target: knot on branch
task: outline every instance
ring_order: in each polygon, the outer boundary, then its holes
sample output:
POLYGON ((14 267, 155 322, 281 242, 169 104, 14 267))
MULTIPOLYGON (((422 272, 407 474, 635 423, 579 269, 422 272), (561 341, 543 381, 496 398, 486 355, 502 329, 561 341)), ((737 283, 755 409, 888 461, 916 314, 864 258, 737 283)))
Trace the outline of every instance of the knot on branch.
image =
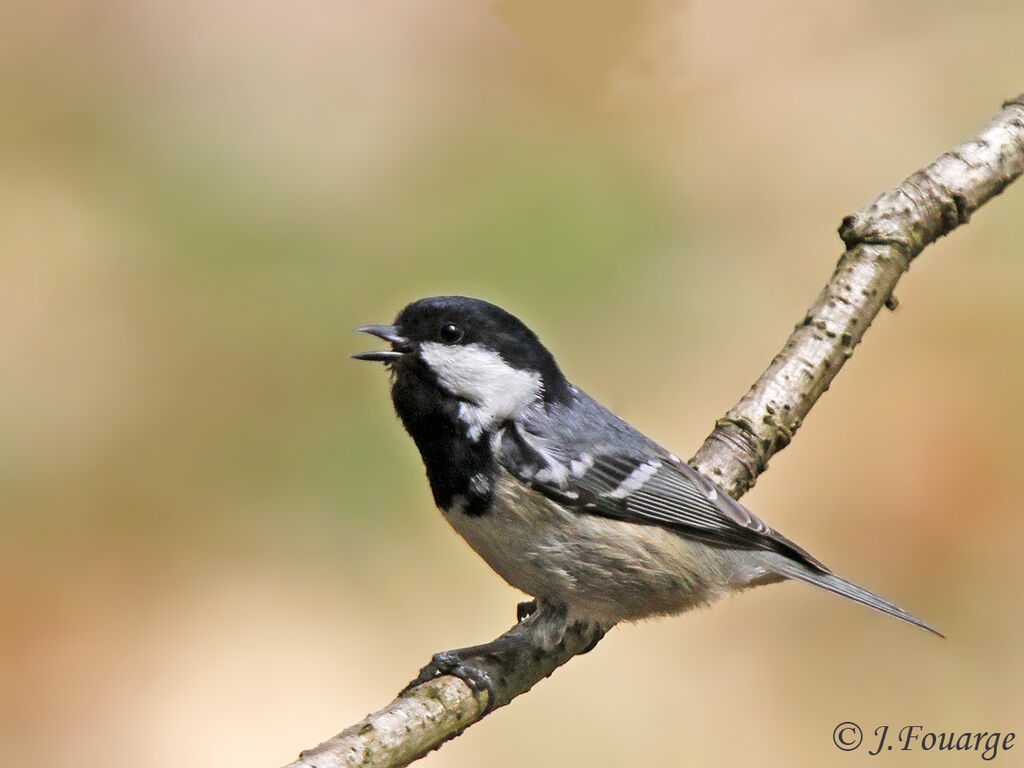
POLYGON ((839 234, 849 251, 863 245, 885 246, 892 249, 904 259, 906 266, 930 243, 968 221, 974 208, 954 184, 952 179, 964 175, 968 164, 956 154, 948 153, 929 167, 918 171, 909 177, 898 187, 880 196, 866 210, 845 217, 839 228, 839 234), (951 164, 960 165, 957 169, 949 168, 951 164))
POLYGON ((867 209, 844 218, 839 228, 839 234, 849 250, 865 245, 879 245, 894 249, 909 263, 926 246, 968 221, 975 210, 1021 174, 1024 151, 1024 92, 1003 103, 1004 111, 978 135, 907 178, 902 184, 878 197, 867 209))
POLYGON ((776 426, 771 439, 762 439, 750 423, 743 418, 735 418, 728 415, 716 422, 715 428, 700 451, 689 462, 694 468, 717 482, 732 498, 738 498, 752 487, 757 477, 767 467, 768 458, 788 443, 792 435, 789 430, 776 426))

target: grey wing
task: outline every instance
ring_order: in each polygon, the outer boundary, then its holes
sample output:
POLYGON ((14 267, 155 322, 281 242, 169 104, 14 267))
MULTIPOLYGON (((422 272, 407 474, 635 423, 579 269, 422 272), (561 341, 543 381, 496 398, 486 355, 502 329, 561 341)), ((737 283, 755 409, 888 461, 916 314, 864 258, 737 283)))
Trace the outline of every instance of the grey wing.
POLYGON ((507 470, 525 484, 581 514, 591 514, 638 524, 657 525, 712 545, 727 548, 775 550, 820 571, 829 571, 826 567, 803 549, 773 529, 705 477, 671 454, 639 448, 564 456, 550 450, 534 436, 520 433, 516 438, 518 456, 516 461, 502 461, 502 451, 496 456, 507 470), (537 462, 524 461, 531 453, 537 457, 537 462))

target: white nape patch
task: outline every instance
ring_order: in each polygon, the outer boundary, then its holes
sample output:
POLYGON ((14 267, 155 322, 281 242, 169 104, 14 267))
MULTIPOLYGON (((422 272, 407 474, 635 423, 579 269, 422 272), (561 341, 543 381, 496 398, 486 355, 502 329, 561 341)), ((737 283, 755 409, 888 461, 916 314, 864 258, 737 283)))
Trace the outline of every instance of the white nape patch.
POLYGON ((641 465, 631 472, 616 489, 606 495, 610 498, 617 499, 625 498, 630 494, 640 489, 658 470, 663 465, 660 460, 654 459, 641 465))
POLYGON ((672 462, 676 464, 680 464, 682 463, 679 457, 674 454, 669 454, 669 458, 672 462))
POLYGON ((589 469, 593 467, 594 463, 594 457, 590 454, 584 453, 577 459, 570 461, 570 470, 573 476, 578 478, 584 476, 589 469))
POLYGON ((436 342, 420 343, 419 354, 437 377, 440 386, 453 395, 467 401, 460 404, 459 415, 466 425, 469 437, 476 441, 494 424, 517 417, 542 395, 543 387, 540 372, 513 368, 496 352, 478 344, 448 345, 436 342))

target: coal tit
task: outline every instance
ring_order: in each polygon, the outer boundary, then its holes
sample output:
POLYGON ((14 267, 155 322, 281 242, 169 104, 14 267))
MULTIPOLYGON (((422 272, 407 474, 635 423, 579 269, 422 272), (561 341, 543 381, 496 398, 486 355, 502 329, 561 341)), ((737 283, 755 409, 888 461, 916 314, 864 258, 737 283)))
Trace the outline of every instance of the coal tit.
MULTIPOLYGON (((479 299, 448 296, 419 299, 403 309, 393 324, 357 328, 390 343, 390 349, 354 355, 357 359, 384 362, 391 371, 391 395, 396 412, 421 454, 435 502, 450 524, 507 583, 534 597, 528 641, 545 650, 557 644, 570 622, 587 622, 604 630, 619 622, 679 613, 754 586, 794 579, 834 592, 939 634, 934 629, 897 606, 837 576, 805 550, 772 528, 702 475, 603 407, 564 377, 554 357, 525 324, 501 308, 479 299)), ((458 674, 476 687, 491 685, 472 666, 473 657, 496 649, 487 645, 439 654, 420 679, 444 672, 458 674)))

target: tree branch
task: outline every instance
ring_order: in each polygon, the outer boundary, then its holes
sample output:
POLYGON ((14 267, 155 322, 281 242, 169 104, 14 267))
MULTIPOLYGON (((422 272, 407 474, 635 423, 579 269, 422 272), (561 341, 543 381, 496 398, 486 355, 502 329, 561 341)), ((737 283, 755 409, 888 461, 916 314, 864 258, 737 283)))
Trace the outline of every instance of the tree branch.
MULTIPOLYGON (((844 219, 838 231, 847 247, 828 282, 778 354, 752 388, 719 422, 690 463, 738 499, 766 467, 769 458, 787 445, 809 411, 845 363, 882 307, 896 305, 892 290, 922 248, 969 220, 971 214, 1024 172, 1024 93, 1006 102, 995 118, 976 136, 914 174, 865 209, 844 219)), ((481 718, 487 708, 487 693, 475 694, 461 679, 446 675, 418 686, 316 748, 304 752, 288 768, 381 768, 405 765, 433 750, 481 718)), ((589 650, 601 637, 585 627, 574 626, 554 651, 494 654, 488 670, 497 686, 492 709, 509 703, 574 656, 589 650)))
POLYGON ((902 184, 877 198, 869 207, 844 219, 838 231, 847 247, 834 272, 781 351, 749 391, 717 425, 690 463, 737 498, 750 488, 770 457, 787 445, 813 405, 827 389, 883 306, 895 306, 894 287, 915 257, 928 245, 968 221, 972 213, 1024 172, 1024 93, 1004 103, 1001 111, 979 134, 910 176, 902 184))

